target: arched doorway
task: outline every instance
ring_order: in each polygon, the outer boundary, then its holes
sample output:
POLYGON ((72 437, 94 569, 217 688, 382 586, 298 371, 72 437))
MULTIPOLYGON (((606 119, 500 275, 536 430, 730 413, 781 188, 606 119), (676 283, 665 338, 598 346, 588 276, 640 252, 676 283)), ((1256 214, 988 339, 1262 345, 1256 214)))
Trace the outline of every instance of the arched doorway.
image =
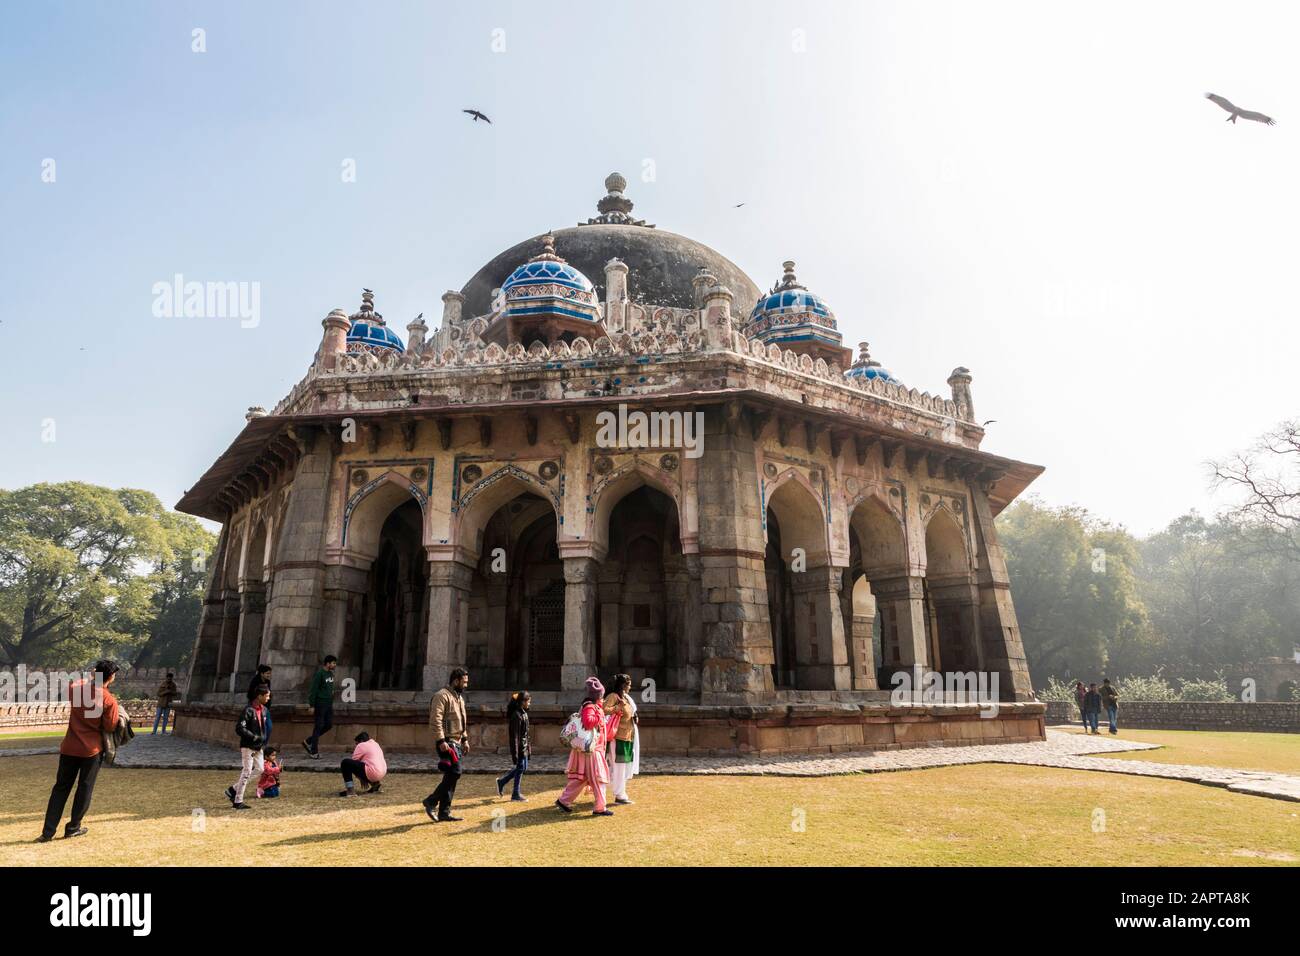
POLYGON ((558 519, 552 503, 521 480, 507 477, 468 509, 462 519, 462 539, 475 556, 466 611, 466 663, 474 675, 472 685, 481 689, 506 690, 529 688, 536 690, 559 690, 564 656, 565 588, 564 568, 557 545, 558 519))
POLYGON ((672 498, 656 488, 643 484, 623 495, 609 512, 607 555, 599 576, 600 626, 597 645, 598 660, 603 673, 628 673, 636 687, 649 678, 660 688, 675 688, 685 653, 685 582, 687 573, 681 551, 677 508, 672 498))
POLYGON ((389 513, 381 528, 377 544, 377 554, 368 570, 364 601, 350 628, 350 656, 359 668, 358 685, 369 690, 418 688, 421 672, 428 571, 422 541, 423 512, 418 502, 409 497, 389 513))
POLYGON ((827 519, 814 492, 801 480, 790 475, 769 497, 767 512, 768 546, 764 554, 768 580, 769 622, 773 636, 774 686, 803 690, 844 690, 853 686, 841 604, 842 569, 830 566, 827 519))
POLYGON ((852 642, 854 651, 855 683, 859 686, 889 689, 893 686, 892 675, 900 669, 908 669, 925 660, 925 647, 917 645, 917 635, 924 609, 921 583, 909 576, 906 541, 901 518, 882 498, 872 494, 862 499, 850 513, 850 576, 853 582, 848 596, 852 609, 852 642))
POLYGON ((972 671, 981 667, 977 636, 978 596, 964 531, 946 507, 940 507, 928 520, 925 537, 926 555, 925 589, 929 640, 933 669, 947 671, 972 671))

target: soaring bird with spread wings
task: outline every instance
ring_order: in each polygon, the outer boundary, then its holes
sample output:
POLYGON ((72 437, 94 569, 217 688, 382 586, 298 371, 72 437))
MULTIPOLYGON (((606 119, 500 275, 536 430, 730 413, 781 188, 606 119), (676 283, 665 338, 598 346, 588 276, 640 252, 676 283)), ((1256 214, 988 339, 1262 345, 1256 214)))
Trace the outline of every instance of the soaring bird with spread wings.
POLYGON ((1262 113, 1241 109, 1224 97, 1211 93, 1206 93, 1205 97, 1230 113, 1227 121, 1235 123, 1238 117, 1263 123, 1267 125, 1276 125, 1272 118, 1262 113))

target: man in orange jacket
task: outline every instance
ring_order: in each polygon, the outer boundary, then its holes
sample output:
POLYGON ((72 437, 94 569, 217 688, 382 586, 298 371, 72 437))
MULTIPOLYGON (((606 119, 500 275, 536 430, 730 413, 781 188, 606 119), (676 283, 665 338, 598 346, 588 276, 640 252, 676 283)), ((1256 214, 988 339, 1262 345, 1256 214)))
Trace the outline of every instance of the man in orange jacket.
POLYGON ((89 831, 80 824, 89 808, 100 763, 101 732, 112 733, 116 727, 120 712, 117 700, 108 690, 120 667, 112 660, 101 660, 95 665, 94 674, 72 684, 69 689, 71 705, 68 729, 61 744, 57 776, 49 799, 43 830, 37 842, 48 842, 53 838, 74 782, 76 787, 71 816, 64 832, 65 838, 83 836, 89 831))

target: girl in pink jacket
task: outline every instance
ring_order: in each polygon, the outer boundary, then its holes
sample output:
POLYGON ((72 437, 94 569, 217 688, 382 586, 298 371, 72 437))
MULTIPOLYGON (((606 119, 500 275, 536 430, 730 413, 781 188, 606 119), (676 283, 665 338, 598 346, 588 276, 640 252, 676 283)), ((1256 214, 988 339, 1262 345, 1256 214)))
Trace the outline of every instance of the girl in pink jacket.
POLYGON ((354 788, 354 778, 368 785, 363 793, 375 793, 380 791, 380 782, 386 774, 387 770, 386 762, 380 745, 363 731, 354 738, 356 744, 352 756, 342 760, 340 767, 346 787, 339 793, 339 797, 352 797, 356 795, 354 788))

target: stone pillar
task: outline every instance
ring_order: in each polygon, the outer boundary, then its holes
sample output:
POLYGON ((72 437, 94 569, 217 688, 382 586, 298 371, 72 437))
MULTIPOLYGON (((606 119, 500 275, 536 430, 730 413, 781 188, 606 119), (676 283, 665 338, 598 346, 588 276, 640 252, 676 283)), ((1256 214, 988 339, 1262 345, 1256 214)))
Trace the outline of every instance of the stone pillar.
POLYGON ((796 664, 796 686, 800 689, 847 690, 853 687, 840 604, 842 570, 826 564, 791 574, 793 592, 798 609, 795 616, 796 664))
POLYGON ((733 329, 731 315, 731 309, 733 302, 733 293, 724 286, 714 286, 705 292, 703 312, 703 328, 706 347, 711 350, 731 350, 733 346, 733 329))
POLYGON ((229 693, 234 689, 231 680, 237 667, 237 651, 240 621, 240 600, 237 591, 226 589, 223 593, 223 619, 220 635, 219 652, 213 690, 218 692, 229 693))
POLYGON ((875 599, 871 596, 869 607, 856 608, 854 593, 857 580, 847 568, 842 575, 841 603, 842 615, 849 647, 849 656, 853 688, 857 690, 877 690, 876 672, 878 663, 875 659, 872 639, 875 616, 875 599))
POLYGON ((365 595, 368 584, 366 570, 344 565, 330 565, 326 570, 321 621, 320 656, 334 655, 338 660, 336 682, 349 676, 359 680, 362 663, 349 641, 348 620, 350 608, 360 603, 357 599, 365 595))
POLYGON ((504 572, 489 576, 489 584, 486 590, 487 608, 486 620, 488 633, 487 660, 487 671, 477 683, 482 687, 508 687, 506 680, 506 638, 508 603, 508 581, 504 572))
POLYGON ((753 439, 742 419, 739 403, 725 407, 712 407, 706 410, 702 458, 698 458, 696 492, 699 518, 700 658, 701 703, 744 703, 770 699, 774 692, 772 673, 773 649, 769 625, 762 512, 753 439))
POLYGON ((469 603, 474 568, 454 560, 431 560, 430 564, 429 587, 429 624, 421 688, 426 691, 434 691, 447 684, 451 670, 459 666, 465 666, 469 603))
POLYGON ((565 584, 564 653, 561 675, 561 688, 565 690, 580 689, 587 677, 596 672, 596 623, 599 564, 595 559, 587 557, 567 557, 563 559, 565 584))
POLYGON ((970 385, 973 380, 970 371, 962 366, 954 369, 947 381, 951 389, 953 401, 957 407, 958 415, 963 421, 975 422, 975 413, 970 385))
POLYGON ((605 274, 606 296, 604 322, 608 333, 626 331, 627 278, 628 266, 616 257, 605 264, 605 274))
POLYGON ((222 571, 229 540, 229 527, 226 523, 222 528, 216 550, 211 558, 204 601, 191 660, 188 687, 195 697, 215 687, 222 630, 224 623, 224 604, 222 571))
POLYGON ((407 325, 408 336, 406 347, 406 353, 414 355, 418 355, 422 352, 428 328, 421 315, 407 325))
POLYGON ((979 630, 983 667, 999 673, 999 692, 1002 700, 1033 700, 1033 691, 1010 589, 1004 554, 999 544, 986 491, 975 482, 970 482, 975 524, 978 570, 976 576, 979 605, 979 630))
MULTIPOLYGON (((918 576, 902 576, 870 581, 873 593, 885 614, 885 626, 896 631, 899 657, 898 666, 910 672, 913 690, 918 692, 923 688, 922 680, 929 661, 923 578, 918 576)), ((887 634, 884 641, 888 643, 890 638, 887 634)), ((892 685, 880 689, 891 690, 892 685)))
POLYGON ((235 691, 241 691, 248 686, 256 672, 261 652, 266 601, 265 586, 261 581, 253 582, 242 582, 240 594, 240 612, 235 659, 235 691))
POLYGON ((266 611, 264 661, 275 668, 276 695, 284 702, 284 697, 303 695, 322 657, 321 631, 324 602, 325 567, 323 563, 333 451, 325 433, 315 426, 295 426, 294 435, 300 450, 272 571, 275 583, 266 611))
POLYGON ((341 309, 335 309, 321 322, 324 330, 318 361, 323 368, 332 369, 336 366, 338 355, 346 351, 346 336, 351 324, 347 313, 341 309))

